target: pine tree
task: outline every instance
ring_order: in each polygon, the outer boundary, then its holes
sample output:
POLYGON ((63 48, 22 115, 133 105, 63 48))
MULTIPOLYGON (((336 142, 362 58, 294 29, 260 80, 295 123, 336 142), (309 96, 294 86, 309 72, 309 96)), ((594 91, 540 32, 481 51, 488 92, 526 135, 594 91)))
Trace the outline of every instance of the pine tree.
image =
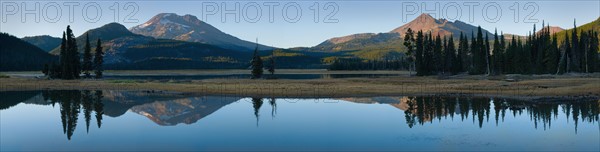
POLYGON ((424 74, 427 75, 431 75, 433 70, 434 70, 433 62, 434 62, 433 56, 435 44, 434 40, 430 31, 426 36, 424 53, 423 58, 424 66, 425 66, 424 70, 424 74))
POLYGON ((81 69, 80 58, 76 40, 72 30, 71 31, 70 26, 67 26, 66 35, 66 42, 65 40, 66 45, 62 45, 61 48, 61 53, 62 79, 75 79, 79 78, 79 74, 81 73, 81 69), (63 46, 64 48, 64 53, 63 50, 63 46))
POLYGON ((504 64, 501 62, 502 56, 502 51, 500 45, 501 45, 499 39, 497 32, 497 30, 495 30, 494 36, 493 53, 491 57, 492 61, 491 63, 492 67, 492 75, 496 75, 500 74, 500 65, 504 64))
POLYGON ((406 33, 404 37, 404 41, 403 45, 407 48, 407 52, 406 55, 408 56, 408 60, 410 64, 409 71, 409 75, 412 75, 412 71, 415 67, 415 45, 415 40, 413 31, 409 28, 406 33))
POLYGON ((49 74, 49 66, 47 62, 46 65, 45 63, 42 71, 42 73, 45 75, 43 76, 48 76, 49 74))
POLYGON ((487 57, 488 57, 486 52, 487 48, 486 44, 487 44, 483 37, 483 35, 481 27, 478 27, 477 38, 472 42, 473 62, 473 70, 469 73, 472 74, 476 74, 474 75, 482 74, 486 73, 487 65, 487 57))
POLYGON ((589 62, 588 65, 590 68, 589 72, 599 72, 600 70, 600 61, 599 57, 600 57, 598 52, 600 51, 599 49, 600 41, 598 32, 592 30, 589 35, 591 36, 591 42, 589 45, 590 49, 588 51, 588 58, 589 62))
POLYGON ((92 69, 92 59, 91 48, 89 40, 89 34, 86 33, 86 41, 84 49, 83 64, 83 68, 82 66, 83 74, 84 72, 86 78, 90 78, 90 72, 92 69))
POLYGON ((548 48, 548 51, 546 51, 546 54, 544 62, 545 64, 545 73, 552 73, 556 72, 555 70, 557 69, 559 65, 560 55, 560 51, 558 47, 557 37, 556 34, 554 34, 551 39, 552 39, 548 48))
POLYGON ((451 73, 452 61, 450 57, 449 56, 450 54, 448 48, 448 40, 446 36, 445 35, 442 41, 443 45, 442 43, 443 48, 442 55, 442 66, 441 64, 443 71, 442 69, 443 74, 447 74, 451 73))
POLYGON ((95 78, 98 79, 102 78, 103 76, 103 57, 104 53, 102 49, 101 42, 101 41, 99 38, 97 41, 97 45, 95 51, 94 62, 95 78))
POLYGON ((251 62, 252 68, 251 75, 252 73, 252 79, 258 79, 262 77, 263 71, 263 62, 258 52, 258 46, 257 46, 254 51, 254 53, 253 58, 251 62))
POLYGON ((522 74, 531 74, 532 69, 532 51, 531 53, 532 47, 532 40, 531 31, 528 35, 528 38, 526 39, 524 44, 523 45, 520 41, 519 44, 520 45, 519 49, 521 53, 519 56, 522 56, 522 61, 520 64, 522 65, 521 70, 519 73, 522 74))
POLYGON ((272 54, 269 60, 269 64, 268 71, 270 72, 271 76, 272 79, 275 73, 275 49, 274 51, 273 49, 272 54))
POLYGON ((504 73, 505 69, 506 69, 505 64, 506 66, 505 62, 507 62, 506 57, 506 45, 505 38, 503 32, 501 32, 500 37, 500 52, 499 50, 500 55, 498 56, 500 61, 499 62, 499 72, 500 74, 504 73))
POLYGON ((435 38, 434 46, 432 54, 433 61, 431 65, 433 66, 431 67, 434 72, 431 74, 436 74, 442 71, 444 62, 443 62, 442 41, 440 35, 438 34, 435 38))
POLYGON ((561 47, 563 51, 563 54, 559 62, 559 66, 557 69, 557 74, 567 73, 570 72, 569 66, 570 68, 571 47, 570 43, 569 34, 565 32, 565 39, 561 47))
POLYGON ((480 57, 479 52, 479 46, 476 37, 475 37, 473 32, 472 31, 471 37, 470 52, 470 58, 471 58, 469 66, 469 74, 478 74, 476 69, 476 65, 479 60, 478 58, 480 57))
POLYGON ((60 73, 60 75, 55 78, 66 78, 68 72, 66 66, 67 68, 68 62, 67 64, 68 58, 67 49, 66 32, 63 32, 63 34, 60 48, 59 61, 59 65, 61 68, 56 67, 55 69, 60 69, 61 71, 62 72, 57 72, 57 74, 60 73))
POLYGON ((490 46, 488 36, 486 33, 484 50, 485 56, 485 65, 486 65, 485 67, 487 76, 488 75, 490 75, 490 46))
POLYGON ((449 38, 447 48, 446 46, 447 51, 446 55, 447 55, 450 61, 448 61, 449 65, 449 69, 447 70, 450 70, 452 74, 456 74, 460 72, 462 67, 462 65, 460 65, 460 62, 458 58, 460 58, 460 55, 457 53, 454 42, 453 36, 452 34, 449 38))
POLYGON ((517 43, 517 38, 513 35, 510 43, 508 46, 505 57, 505 69, 504 73, 511 73, 511 74, 516 72, 516 66, 518 62, 516 55, 517 43))
POLYGON ((425 39, 422 31, 418 31, 417 33, 416 42, 415 55, 416 63, 415 61, 416 66, 417 76, 424 76, 425 74, 425 66, 423 62, 423 57, 425 44, 424 39, 425 39))
POLYGON ((570 62, 570 68, 569 66, 570 71, 577 72, 581 72, 581 68, 580 70, 581 65, 580 63, 581 59, 581 55, 579 45, 579 38, 577 34, 578 32, 575 20, 574 22, 574 27, 571 34, 571 38, 572 42, 571 43, 570 62))
POLYGON ((464 60, 462 59, 466 59, 466 53, 465 49, 467 48, 464 43, 463 34, 462 30, 460 33, 458 47, 458 51, 456 59, 456 62, 455 67, 456 65, 456 71, 454 72, 463 72, 465 68, 464 65, 464 60))

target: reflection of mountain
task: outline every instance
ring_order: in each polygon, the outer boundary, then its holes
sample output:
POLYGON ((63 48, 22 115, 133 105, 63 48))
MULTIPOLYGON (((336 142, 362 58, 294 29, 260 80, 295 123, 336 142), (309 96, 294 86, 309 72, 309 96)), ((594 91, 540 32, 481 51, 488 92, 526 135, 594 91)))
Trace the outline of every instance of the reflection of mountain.
POLYGON ((22 102, 29 101, 36 101, 30 99, 37 97, 40 93, 40 91, 18 91, 20 92, 14 91, 7 91, 5 92, 0 92, 0 97, 2 97, 2 99, 0 102, 0 110, 4 110, 14 106, 22 102))
POLYGON ((222 107, 239 100, 241 98, 231 97, 214 97, 208 96, 206 97, 196 97, 177 99, 170 101, 166 101, 154 102, 135 106, 131 108, 132 111, 147 117, 156 123, 160 125, 167 126, 176 125, 180 123, 190 124, 194 123, 218 110, 222 107))
POLYGON ((105 107, 105 115, 112 117, 117 117, 122 115, 126 113, 130 109, 135 106, 153 102, 160 101, 166 101, 178 98, 183 98, 184 96, 172 93, 149 92, 129 91, 105 91, 103 102, 105 107))

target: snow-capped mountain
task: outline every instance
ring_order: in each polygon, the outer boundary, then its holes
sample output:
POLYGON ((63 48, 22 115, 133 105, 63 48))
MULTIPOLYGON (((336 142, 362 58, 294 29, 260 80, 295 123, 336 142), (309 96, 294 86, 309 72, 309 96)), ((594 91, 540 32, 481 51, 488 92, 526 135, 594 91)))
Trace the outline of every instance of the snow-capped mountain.
MULTIPOLYGON (((172 39, 193 42, 198 42, 218 46, 224 48, 250 51, 255 49, 256 45, 255 43, 242 40, 236 37, 223 32, 209 24, 200 20, 195 16, 187 14, 182 16, 172 13, 162 13, 155 16, 148 21, 140 25, 130 28, 130 31, 137 34, 164 39, 172 39)), ((272 49, 272 47, 261 45, 259 45, 259 50, 263 50, 272 49)))

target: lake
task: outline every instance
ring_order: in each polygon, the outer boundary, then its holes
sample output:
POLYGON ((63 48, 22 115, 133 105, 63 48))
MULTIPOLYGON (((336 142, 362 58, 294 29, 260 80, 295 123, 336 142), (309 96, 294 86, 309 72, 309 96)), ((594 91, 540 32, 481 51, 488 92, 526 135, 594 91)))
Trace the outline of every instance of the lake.
MULTIPOLYGON (((108 75, 104 77, 107 79, 122 79, 145 80, 191 80, 214 79, 250 79, 252 74, 211 74, 209 75, 108 75)), ((382 77, 401 76, 405 76, 400 74, 277 74, 275 77, 279 79, 328 79, 351 78, 375 78, 382 77)), ((269 79, 270 75, 266 74, 265 73, 264 77, 269 79)))
POLYGON ((414 97, 392 96, 385 97, 311 98, 287 98, 220 96, 197 96, 171 92, 159 92, 92 90, 66 90, 62 91, 28 91, 0 92, 0 151, 29 150, 100 150, 300 150, 470 150, 501 151, 511 150, 572 151, 577 150, 600 151, 600 101, 539 101, 535 102, 496 98, 476 97, 450 97, 428 96, 414 97))

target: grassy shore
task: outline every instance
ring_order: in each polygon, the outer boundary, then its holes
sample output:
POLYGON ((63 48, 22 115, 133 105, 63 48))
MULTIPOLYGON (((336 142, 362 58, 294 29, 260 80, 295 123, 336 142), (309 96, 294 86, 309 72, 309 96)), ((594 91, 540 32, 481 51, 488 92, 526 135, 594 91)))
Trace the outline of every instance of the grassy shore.
MULTIPOLYGON (((46 90, 44 89, 59 90, 85 89, 94 90, 157 90, 172 91, 195 94, 255 96, 300 97, 339 97, 362 96, 411 95, 447 95, 503 97, 532 99, 539 98, 600 98, 600 74, 587 74, 585 75, 565 75, 561 76, 545 75, 536 75, 532 76, 518 75, 497 76, 493 77, 464 75, 440 78, 436 76, 426 77, 413 77, 403 76, 379 78, 316 79, 304 80, 288 80, 284 79, 268 80, 230 79, 184 80, 153 81, 145 80, 50 80, 30 78, 14 77, 0 79, 0 91, 46 90)), ((316 71, 299 71, 298 72, 308 73, 316 71)), ((133 72, 118 71, 124 74, 133 72)), ((151 74, 156 72, 137 72, 151 74)))

